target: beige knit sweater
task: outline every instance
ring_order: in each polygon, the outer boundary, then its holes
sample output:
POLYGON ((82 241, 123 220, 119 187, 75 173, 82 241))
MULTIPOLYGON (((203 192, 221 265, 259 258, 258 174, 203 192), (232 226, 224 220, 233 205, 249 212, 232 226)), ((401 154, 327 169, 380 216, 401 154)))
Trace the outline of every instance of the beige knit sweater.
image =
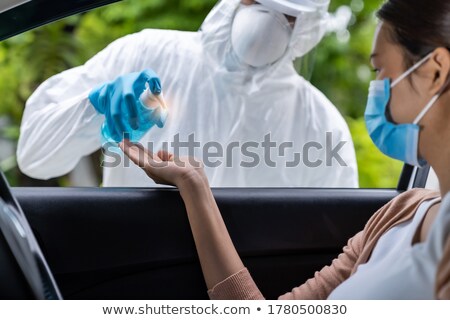
MULTIPOLYGON (((412 218, 423 201, 438 197, 438 192, 422 189, 413 189, 398 196, 375 213, 367 223, 364 229, 349 240, 343 251, 330 265, 315 273, 314 277, 302 285, 279 297, 279 299, 326 299, 333 290, 356 271, 357 266, 367 262, 379 238, 391 228, 412 218)), ((214 286, 208 293, 211 299, 238 299, 242 300, 257 299, 264 299, 247 269, 244 269, 214 286)), ((437 279, 435 287, 435 295, 437 299, 450 299, 450 235, 445 244, 444 255, 438 269, 437 279)))

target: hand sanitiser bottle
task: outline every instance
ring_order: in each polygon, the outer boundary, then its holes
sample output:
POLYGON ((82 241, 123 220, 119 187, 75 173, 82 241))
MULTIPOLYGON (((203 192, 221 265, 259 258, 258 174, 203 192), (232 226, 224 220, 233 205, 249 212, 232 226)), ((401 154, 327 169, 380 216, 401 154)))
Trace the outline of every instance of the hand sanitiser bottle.
POLYGON ((149 87, 147 83, 146 88, 142 93, 139 99, 139 103, 138 122, 137 130, 131 130, 130 141, 137 142, 141 140, 143 136, 147 133, 149 129, 155 125, 162 129, 166 121, 168 114, 168 109, 162 92, 158 94, 153 94, 149 87))
MULTIPOLYGON (((148 131, 156 124, 161 129, 164 125, 168 115, 168 109, 162 93, 153 95, 147 83, 146 87, 136 102, 136 111, 137 117, 133 117, 129 114, 123 114, 124 119, 122 123, 127 127, 121 138, 126 138, 133 142, 139 142, 148 131), (131 123, 135 128, 137 129, 132 129, 131 123)), ((108 127, 105 122, 102 127, 103 142, 120 142, 113 139, 108 127)))

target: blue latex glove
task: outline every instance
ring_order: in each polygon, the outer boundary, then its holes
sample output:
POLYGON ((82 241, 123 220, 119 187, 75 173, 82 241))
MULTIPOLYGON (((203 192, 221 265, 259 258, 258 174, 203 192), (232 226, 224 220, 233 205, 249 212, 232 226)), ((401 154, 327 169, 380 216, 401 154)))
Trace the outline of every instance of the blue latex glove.
POLYGON ((111 82, 105 83, 92 90, 89 95, 89 99, 96 110, 100 113, 105 115, 105 122, 102 129, 103 134, 107 140, 113 139, 116 143, 122 141, 124 136, 131 140, 138 140, 156 123, 159 127, 163 126, 167 114, 161 114, 157 109, 153 110, 143 107, 139 100, 139 98, 145 88, 147 82, 152 93, 157 94, 161 94, 161 85, 160 80, 156 74, 151 69, 147 69, 141 72, 132 73, 121 76, 111 82), (140 132, 139 137, 131 138, 133 132, 140 132))

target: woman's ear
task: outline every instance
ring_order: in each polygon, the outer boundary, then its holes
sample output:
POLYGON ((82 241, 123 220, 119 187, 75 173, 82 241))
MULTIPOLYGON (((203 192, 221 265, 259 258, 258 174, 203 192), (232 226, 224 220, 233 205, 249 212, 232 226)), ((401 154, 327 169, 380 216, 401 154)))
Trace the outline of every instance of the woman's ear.
POLYGON ((450 51, 445 48, 437 48, 433 53, 430 59, 431 61, 431 70, 433 73, 433 81, 430 90, 432 91, 433 95, 438 94, 441 90, 445 89, 444 86, 448 85, 450 74, 450 51))

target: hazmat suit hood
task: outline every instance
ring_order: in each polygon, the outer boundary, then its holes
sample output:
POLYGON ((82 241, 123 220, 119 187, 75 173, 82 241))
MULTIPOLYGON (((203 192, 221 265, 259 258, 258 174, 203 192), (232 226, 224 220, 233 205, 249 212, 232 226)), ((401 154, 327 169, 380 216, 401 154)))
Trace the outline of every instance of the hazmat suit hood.
POLYGON ((305 55, 321 41, 327 29, 329 0, 308 0, 286 1, 274 0, 258 1, 262 5, 285 14, 295 14, 296 20, 287 49, 283 56, 274 63, 266 66, 256 68, 242 63, 234 52, 231 43, 233 21, 241 2, 240 0, 221 0, 213 9, 202 24, 200 31, 205 57, 210 65, 215 66, 215 71, 218 75, 226 77, 226 81, 236 82, 237 87, 249 93, 257 92, 268 77, 272 78, 275 73, 292 71, 292 61, 305 55), (303 2, 294 11, 284 10, 279 6, 284 2, 298 2, 303 2))

